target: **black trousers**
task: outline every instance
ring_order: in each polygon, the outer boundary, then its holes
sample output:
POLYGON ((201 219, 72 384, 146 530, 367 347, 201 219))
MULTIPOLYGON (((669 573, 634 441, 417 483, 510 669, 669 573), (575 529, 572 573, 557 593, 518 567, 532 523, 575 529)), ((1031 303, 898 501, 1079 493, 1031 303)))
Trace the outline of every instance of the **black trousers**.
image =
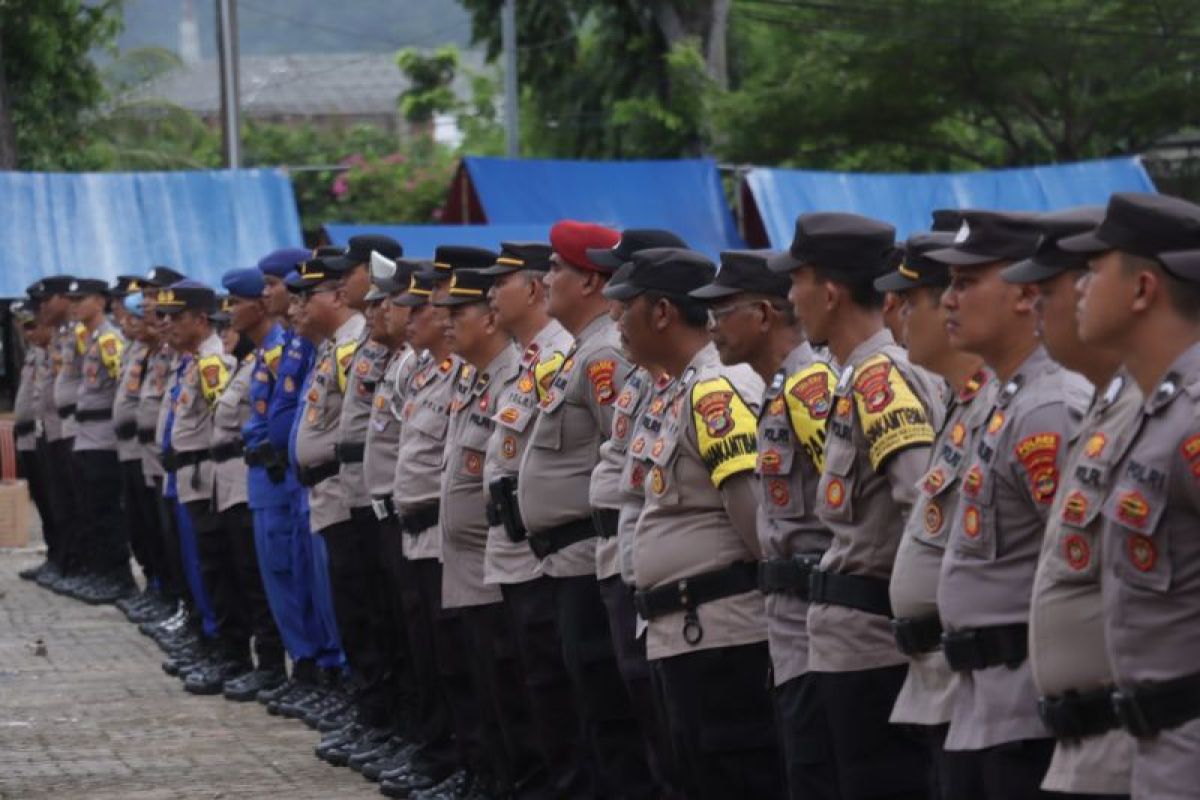
POLYGON ((854 800, 858 798, 923 799, 928 796, 929 751, 908 728, 890 724, 888 719, 907 672, 907 664, 887 667, 840 673, 810 673, 809 677, 824 704, 839 792, 842 800, 854 800))
POLYGON ((781 798, 783 794, 780 763, 767 680, 770 661, 766 642, 747 645, 703 650, 652 661, 667 712, 673 746, 687 783, 685 790, 689 798, 781 798))
POLYGON ((502 795, 534 796, 544 794, 533 786, 542 782, 542 762, 533 743, 534 737, 525 682, 516 654, 516 650, 503 602, 460 608, 475 688, 475 694, 479 701, 484 751, 487 755, 493 790, 502 795))
POLYGON ((63 438, 47 444, 50 485, 50 496, 54 511, 53 515, 60 560, 58 564, 66 573, 79 573, 87 569, 79 549, 82 542, 83 510, 82 487, 83 479, 73 450, 74 438, 63 438))
POLYGON ((326 544, 334 611, 344 651, 352 672, 352 685, 360 722, 371 727, 389 727, 395 725, 394 712, 396 704, 392 668, 397 637, 403 634, 391 626, 388 602, 387 576, 383 566, 380 528, 371 508, 352 509, 352 519, 329 526, 319 532, 326 544))
POLYGON ((658 790, 648 768, 644 744, 639 726, 618 668, 606 609, 595 576, 589 575, 553 579, 559 631, 563 649, 563 659, 571 679, 576 708, 581 717, 585 738, 597 763, 601 792, 606 797, 658 797, 658 790))
POLYGON ((571 680, 564 665, 562 643, 559 635, 554 579, 543 576, 530 581, 501 586, 530 701, 530 712, 535 738, 545 769, 545 784, 551 796, 581 798, 598 796, 594 763, 584 738, 581 722, 576 710, 571 680))
POLYGON ((189 501, 185 505, 195 531, 203 585, 209 596, 217 626, 217 645, 223 658, 250 663, 251 624, 249 616, 239 600, 237 559, 234 552, 233 537, 224 527, 220 516, 209 500, 189 501))
POLYGON ((673 755, 664 705, 655 688, 651 669, 646 656, 645 639, 636 637, 636 612, 633 602, 634 590, 617 575, 599 581, 599 587, 607 612, 619 672, 632 701, 632 708, 637 718, 646 749, 649 767, 657 785, 657 794, 661 797, 682 797, 684 784, 673 755))
POLYGON ((172 505, 174 501, 166 498, 163 493, 164 485, 164 478, 155 478, 155 485, 151 490, 157 516, 163 554, 164 569, 160 578, 163 591, 168 597, 181 599, 189 606, 194 608, 194 604, 184 572, 177 520, 172 505))
POLYGON ((39 437, 33 450, 18 451, 18 475, 27 481, 30 493, 42 523, 43 539, 47 547, 47 560, 58 566, 60 556, 56 518, 51 498, 51 485, 52 479, 47 469, 45 440, 39 437))
POLYGON ((82 539, 78 549, 87 565, 96 572, 103 573, 128 570, 130 557, 129 543, 124 511, 121 504, 122 486, 116 450, 83 450, 74 453, 82 480, 81 488, 83 510, 81 531, 82 539))
POLYGON ((975 751, 952 751, 946 753, 950 767, 945 776, 944 797, 951 798, 968 797, 986 800, 1085 800, 1089 798, 1107 798, 1111 800, 1114 796, 1048 792, 1039 788, 1052 758, 1055 743, 1053 739, 1033 739, 1007 743, 975 751))
POLYGON ((247 626, 253 638, 253 647, 259 669, 282 669, 284 665, 284 651, 281 637, 267 601, 256 550, 252 516, 246 503, 240 503, 219 513, 222 531, 229 539, 235 570, 235 613, 244 620, 241 624, 247 626))
POLYGON ((811 674, 804 674, 776 686, 773 692, 777 726, 789 800, 836 800, 839 796, 830 743, 831 733, 827 724, 828 717, 818 687, 811 674))
MULTIPOLYGON (((468 764, 464 736, 471 736, 471 719, 462 720, 452 712, 446 684, 446 676, 461 676, 467 673, 464 656, 457 644, 444 641, 453 632, 444 625, 441 609, 442 566, 436 558, 405 561, 405 576, 403 597, 406 627, 412 656, 411 663, 417 697, 417 740, 422 744, 414 756, 414 764, 433 777, 446 776, 458 766, 468 764)), ((469 718, 473 712, 469 707, 466 711, 469 718)), ((478 740, 477 725, 473 736, 478 740)))
MULTIPOLYGON (((392 663, 389 669, 392 676, 393 700, 392 718, 397 722, 401 732, 407 738, 420 741, 418 722, 418 693, 413 663, 414 658, 407 630, 407 612, 404 597, 414 579, 402 554, 402 533, 394 516, 379 523, 380 560, 385 574, 384 590, 388 625, 392 643, 392 663)), ((424 648, 430 649, 433 643, 427 638, 424 648)))
POLYGON ((147 581, 159 580, 165 568, 163 561, 162 536, 159 527, 158 513, 145 482, 140 459, 120 462, 123 501, 130 548, 147 581))

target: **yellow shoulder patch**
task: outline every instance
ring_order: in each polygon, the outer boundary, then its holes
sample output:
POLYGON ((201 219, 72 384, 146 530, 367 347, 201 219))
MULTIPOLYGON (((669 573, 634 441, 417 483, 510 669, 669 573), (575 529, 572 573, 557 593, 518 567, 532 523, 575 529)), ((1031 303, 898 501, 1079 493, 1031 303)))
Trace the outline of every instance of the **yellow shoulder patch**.
POLYGON ((826 438, 826 422, 831 410, 833 394, 838 378, 837 374, 825 363, 817 362, 788 377, 784 385, 784 397, 793 430, 803 450, 807 453, 819 472, 824 471, 824 449, 826 438))
POLYGON ((87 347, 88 331, 86 326, 82 323, 77 323, 74 327, 74 334, 76 351, 78 355, 83 355, 87 347))
POLYGON ((865 362, 855 371, 853 393, 861 428, 868 442, 870 462, 877 471, 888 457, 906 448, 932 444, 935 437, 926 409, 887 355, 876 355, 865 362))
POLYGON ((691 403, 700 454, 714 486, 719 488, 725 479, 739 473, 754 470, 757 457, 756 416, 727 379, 718 378, 696 383, 691 389, 691 403))
POLYGON ((564 353, 556 352, 534 365, 534 374, 539 402, 543 401, 550 388, 554 378, 562 366, 565 360, 564 353))
POLYGON ((278 366, 282 353, 282 345, 280 344, 263 351, 262 358, 264 364, 272 374, 277 376, 278 366))
POLYGON ((229 381, 230 371, 221 355, 212 354, 200 358, 198 366, 201 380, 201 391, 205 400, 211 404, 215 403, 229 381))
POLYGON ((350 341, 336 347, 337 374, 339 390, 343 392, 345 391, 352 362, 359 345, 359 341, 350 341))
POLYGON ((115 333, 109 332, 100 336, 98 340, 98 348, 102 363, 111 378, 116 379, 120 371, 122 350, 124 350, 124 343, 115 333))

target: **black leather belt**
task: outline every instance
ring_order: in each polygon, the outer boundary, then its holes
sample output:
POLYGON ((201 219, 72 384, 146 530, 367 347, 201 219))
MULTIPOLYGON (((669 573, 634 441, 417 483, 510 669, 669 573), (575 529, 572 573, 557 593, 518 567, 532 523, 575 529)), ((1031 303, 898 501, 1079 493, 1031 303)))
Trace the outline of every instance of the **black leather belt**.
POLYGON ((129 441, 136 437, 138 429, 137 428, 136 421, 128 420, 118 425, 114 426, 114 430, 117 438, 122 441, 129 441))
POLYGON ((595 538, 597 534, 591 516, 585 518, 566 523, 542 532, 529 532, 527 537, 529 545, 532 551, 539 559, 543 559, 571 545, 591 538, 595 538))
POLYGON ((88 422, 112 420, 112 409, 84 409, 75 411, 76 422, 88 422))
POLYGON ((878 615, 890 617, 892 614, 887 580, 855 575, 847 575, 814 569, 810 576, 809 599, 810 603, 823 603, 843 606, 878 615))
POLYGON ((619 510, 607 508, 592 509, 592 522, 595 534, 597 537, 606 539, 617 536, 619 525, 619 510))
POLYGON ((1056 738, 1077 740, 1102 734, 1120 725, 1113 703, 1111 686, 1086 692, 1067 691, 1062 695, 1039 697, 1039 714, 1048 729, 1056 738))
POLYGON ((1180 678, 1161 682, 1149 682, 1115 690, 1111 697, 1114 711, 1122 728, 1137 738, 1150 738, 1162 731, 1174 728, 1200 716, 1200 673, 1194 673, 1180 678))
POLYGON ((315 486, 323 481, 338 475, 340 470, 340 462, 335 460, 309 467, 299 467, 297 473, 298 480, 302 486, 309 488, 315 486))
POLYGON ((795 595, 803 600, 809 601, 811 573, 819 564, 822 557, 820 553, 803 553, 786 559, 770 559, 758 563, 758 588, 765 594, 787 593, 795 595))
POLYGON ((32 420, 26 420, 14 424, 13 429, 14 436, 23 436, 36 432, 36 421, 32 420))
POLYGON ((1026 660, 1028 648, 1028 625, 1024 623, 967 629, 942 633, 943 650, 950 668, 955 671, 967 671, 980 670, 999 665, 1015 668, 1026 660))
POLYGON ((137 439, 140 443, 147 444, 151 443, 155 441, 156 431, 152 428, 138 428, 136 433, 137 439))
POLYGON ((244 456, 248 467, 264 468, 269 479, 276 484, 282 483, 285 479, 288 465, 286 454, 275 448, 271 442, 265 441, 251 447, 244 449, 244 456))
POLYGON ((57 414, 60 419, 65 419, 75 414, 76 412, 76 406, 73 404, 57 408, 57 414))
POLYGON ((377 519, 380 521, 388 520, 396 515, 396 511, 391 495, 377 495, 372 497, 371 502, 371 506, 377 519))
POLYGON ((935 651, 941 647, 943 630, 939 616, 935 614, 922 617, 897 618, 892 620, 892 628, 897 647, 901 653, 910 656, 935 651))
POLYGON ((634 604, 640 616, 648 621, 672 613, 685 611, 683 635, 688 644, 697 644, 703 638, 703 629, 695 612, 696 608, 702 604, 758 589, 758 565, 754 562, 739 562, 727 567, 676 581, 669 585, 634 593, 634 604))
POLYGON ((365 443, 339 443, 335 445, 335 457, 339 463, 348 464, 362 463, 365 453, 365 443))
POLYGON ((489 526, 498 525, 503 527, 510 541, 517 543, 524 541, 527 537, 527 532, 520 514, 517 492, 518 476, 501 476, 490 483, 488 487, 489 499, 484 509, 489 526))
POLYGON ((242 456, 244 451, 244 445, 240 438, 212 446, 209 451, 211 459, 217 463, 222 463, 242 456))
POLYGON ((398 518, 402 530, 411 535, 415 536, 427 530, 437 524, 440 512, 440 504, 437 500, 433 502, 402 512, 398 512, 398 518))
POLYGON ((209 459, 209 450, 204 450, 181 452, 172 449, 167 449, 162 458, 162 466, 167 471, 176 471, 185 466, 196 466, 209 459))

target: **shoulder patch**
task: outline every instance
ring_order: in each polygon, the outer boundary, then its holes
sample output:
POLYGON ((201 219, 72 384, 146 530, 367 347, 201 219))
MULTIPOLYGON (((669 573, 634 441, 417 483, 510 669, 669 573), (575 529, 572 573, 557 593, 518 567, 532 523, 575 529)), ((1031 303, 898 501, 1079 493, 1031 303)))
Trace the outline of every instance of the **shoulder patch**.
POLYGON ((208 355, 199 360, 199 371, 201 379, 201 391, 203 396, 209 403, 213 403, 224 389, 229 380, 230 372, 222 357, 218 355, 208 355))
POLYGON ((262 356, 262 361, 272 373, 277 374, 278 366, 282 353, 282 345, 278 344, 263 351, 262 356))
POLYGON ((826 364, 816 363, 786 378, 784 384, 784 397, 778 400, 786 403, 789 420, 800 444, 820 473, 824 468, 824 450, 826 434, 826 421, 830 413, 833 393, 837 378, 836 374, 826 364))
POLYGON ((565 361, 564 353, 556 352, 537 363, 534 368, 534 374, 539 403, 544 401, 552 385, 553 380, 565 361))
POLYGON ((727 379, 717 378, 699 382, 692 387, 691 403, 699 451, 714 486, 719 487, 730 476, 755 469, 757 459, 756 416, 727 379))
POLYGON ((867 440, 872 467, 877 470, 891 455, 913 446, 931 445, 936 437, 924 406, 889 358, 882 354, 869 359, 855 373, 853 392, 862 430, 867 440))
POLYGON ((110 377, 115 379, 119 375, 122 351, 124 350, 124 343, 115 333, 109 332, 100 336, 98 341, 101 360, 110 377))
POLYGON ((603 405, 611 404, 616 398, 616 393, 614 385, 614 375, 616 368, 616 361, 612 359, 599 359, 588 364, 586 371, 587 376, 592 388, 593 397, 598 404, 603 405))
POLYGON ((350 341, 336 347, 336 352, 337 374, 339 390, 344 392, 345 390, 349 373, 354 357, 359 345, 359 341, 350 341))
POLYGON ((1057 460, 1061 434, 1054 432, 1043 432, 1033 434, 1021 440, 1014 448, 1014 454, 1025 469, 1029 480, 1031 495, 1038 504, 1047 504, 1052 501, 1058 487, 1059 473, 1057 460))

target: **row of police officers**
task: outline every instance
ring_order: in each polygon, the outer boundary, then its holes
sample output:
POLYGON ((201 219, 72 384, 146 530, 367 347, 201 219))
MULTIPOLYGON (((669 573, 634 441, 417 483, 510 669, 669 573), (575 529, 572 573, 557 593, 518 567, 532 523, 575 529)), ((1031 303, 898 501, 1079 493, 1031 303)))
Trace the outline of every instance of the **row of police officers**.
POLYGON ((1186 798, 1200 796, 1200 548, 1194 537, 1200 502, 1200 207, 1172 197, 1126 193, 1098 206, 1041 214, 961 210, 936 212, 932 228, 897 244, 891 225, 845 212, 801 214, 786 252, 726 251, 717 266, 670 232, 560 221, 545 242, 504 242, 500 251, 444 245, 430 262, 404 258, 401 244, 383 236, 355 236, 346 249, 281 250, 223 277, 224 294, 162 266, 116 283, 54 275, 34 285, 19 310, 27 346, 14 431, 46 530, 47 561, 25 576, 91 603, 115 602, 169 653, 163 667, 193 692, 251 701, 322 730, 317 757, 357 769, 394 797, 1186 798), (130 548, 147 586, 135 595, 130 548))

